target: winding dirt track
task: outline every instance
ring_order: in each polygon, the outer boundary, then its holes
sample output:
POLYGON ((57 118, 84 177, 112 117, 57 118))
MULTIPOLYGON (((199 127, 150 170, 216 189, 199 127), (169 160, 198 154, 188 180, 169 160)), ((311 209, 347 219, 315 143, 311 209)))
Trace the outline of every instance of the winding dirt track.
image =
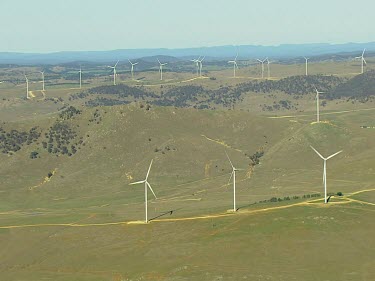
MULTIPOLYGON (((199 220, 212 219, 233 216, 255 214, 272 211, 290 208, 298 206, 310 206, 321 207, 326 206, 326 204, 318 202, 323 200, 321 198, 317 199, 306 201, 285 205, 252 210, 243 210, 236 213, 228 212, 216 214, 210 214, 192 217, 176 218, 162 219, 158 219, 152 220, 152 223, 174 222, 185 221, 199 220)), ((8 225, 10 226, 0 226, 0 229, 16 229, 21 228, 44 227, 87 227, 104 226, 125 225, 129 225, 146 224, 141 221, 121 221, 119 222, 97 223, 92 223, 82 224, 78 223, 42 224, 8 225)), ((367 205, 375 205, 374 203, 367 202, 355 199, 349 198, 352 196, 360 193, 367 192, 375 191, 375 187, 374 189, 370 189, 360 190, 352 193, 346 196, 338 197, 341 201, 333 202, 329 203, 328 206, 333 205, 356 203, 367 205)))
MULTIPOLYGON (((366 109, 362 109, 348 110, 338 111, 332 112, 320 113, 320 115, 330 115, 347 113, 365 111, 370 111, 375 110, 375 108, 368 108, 366 109)), ((298 115, 294 115, 276 116, 271 116, 267 118, 274 119, 278 119, 293 118, 304 117, 315 116, 315 113, 310 113, 312 114, 298 115)))

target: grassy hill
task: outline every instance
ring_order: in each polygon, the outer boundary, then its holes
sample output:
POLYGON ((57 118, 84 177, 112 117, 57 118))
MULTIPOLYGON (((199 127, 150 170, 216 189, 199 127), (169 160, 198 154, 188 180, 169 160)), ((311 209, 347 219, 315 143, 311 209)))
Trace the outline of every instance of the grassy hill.
MULTIPOLYGON (((126 104, 111 106, 83 106, 88 97, 68 100, 80 90, 53 89, 47 92, 48 99, 42 100, 40 96, 28 101, 17 98, 15 89, 0 95, 6 99, 1 103, 0 144, 0 242, 2 258, 0 276, 7 280, 85 280, 89 281, 160 280, 370 280, 374 273, 374 230, 373 226, 375 147, 374 128, 375 112, 369 103, 362 105, 335 99, 322 108, 321 123, 314 123, 315 117, 313 96, 306 93, 298 102, 304 112, 293 110, 280 117, 280 110, 273 112, 275 116, 255 114, 258 104, 286 99, 291 94, 272 91, 268 94, 248 92, 234 109, 199 110, 192 107, 157 106, 131 94, 121 98, 126 104), (144 179, 150 160, 154 159, 149 180, 159 199, 149 198, 150 225, 142 225, 134 222, 144 219, 144 186, 129 186, 130 182, 144 179), (327 162, 328 193, 342 192, 345 196, 334 196, 328 205, 322 204, 322 160, 311 150, 310 144, 326 156, 343 149, 342 153, 327 162), (238 213, 231 214, 233 190, 229 179, 231 168, 225 155, 226 150, 237 169, 244 169, 237 173, 237 197, 238 213)), ((177 98, 190 89, 167 86, 157 86, 154 94, 168 93, 168 98, 177 98)), ((217 81, 206 79, 191 83, 213 91, 217 81)), ((97 95, 117 98, 130 88, 121 86, 118 93, 93 93, 97 95)), ((222 85, 234 89, 240 83, 222 85)), ((141 89, 148 94, 155 89, 141 89)))

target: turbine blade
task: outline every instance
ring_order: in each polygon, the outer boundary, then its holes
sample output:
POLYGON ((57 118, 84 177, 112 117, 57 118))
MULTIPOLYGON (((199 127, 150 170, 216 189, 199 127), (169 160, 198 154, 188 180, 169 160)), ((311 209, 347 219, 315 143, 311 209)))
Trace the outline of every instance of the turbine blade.
POLYGON ((343 151, 343 150, 340 151, 328 157, 327 156, 327 160, 337 155, 343 151))
POLYGON ((153 159, 152 159, 147 173, 145 181, 147 181, 151 168, 153 161, 153 159))
POLYGON ((232 167, 233 170, 234 168, 234 167, 226 151, 225 152, 225 153, 232 167))
POLYGON ((234 171, 232 170, 230 177, 228 181, 227 185, 229 185, 233 175, 234 171))
POLYGON ((131 185, 140 184, 145 182, 145 180, 140 181, 135 182, 128 184, 131 185))
POLYGON ((159 63, 160 64, 161 64, 158 58, 157 59, 157 60, 159 63))
POLYGON ((366 47, 363 51, 362 56, 362 58, 366 50, 366 47))
POLYGON ((115 65, 114 67, 116 67, 119 62, 119 60, 118 60, 115 65))
POLYGON ((155 198, 156 200, 157 198, 157 197, 154 192, 150 184, 146 181, 146 183, 149 188, 153 194, 155 198))
POLYGON ((362 57, 364 64, 368 65, 367 64, 367 63, 365 59, 363 58, 362 57))
POLYGON ((324 161, 325 159, 315 148, 310 145, 311 149, 312 148, 324 161))

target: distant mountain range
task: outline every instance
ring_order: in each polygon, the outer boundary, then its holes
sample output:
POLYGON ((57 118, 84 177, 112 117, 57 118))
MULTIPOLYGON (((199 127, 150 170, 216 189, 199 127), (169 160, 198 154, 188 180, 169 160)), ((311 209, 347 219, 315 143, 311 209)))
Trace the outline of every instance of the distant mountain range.
POLYGON ((319 56, 324 56, 332 54, 360 55, 364 47, 370 52, 375 52, 375 42, 367 43, 325 44, 327 43, 307 44, 285 44, 277 46, 242 45, 237 47, 228 45, 224 46, 205 47, 195 48, 171 49, 162 48, 158 49, 126 49, 106 51, 67 51, 51 53, 28 53, 0 52, 0 64, 20 64, 24 65, 47 64, 57 64, 73 62, 86 62, 107 63, 122 60, 143 58, 145 60, 149 57, 163 56, 174 57, 175 60, 195 58, 199 56, 206 56, 206 60, 218 60, 234 58, 238 49, 239 55, 239 59, 244 59, 268 57, 274 59, 289 59, 304 56, 312 57, 319 56))

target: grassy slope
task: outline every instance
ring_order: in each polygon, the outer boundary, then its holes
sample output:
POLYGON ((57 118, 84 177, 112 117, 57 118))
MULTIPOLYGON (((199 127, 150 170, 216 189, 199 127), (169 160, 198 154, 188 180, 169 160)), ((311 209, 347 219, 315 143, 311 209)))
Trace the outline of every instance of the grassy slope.
MULTIPOLYGON (((143 186, 129 187, 129 181, 143 178, 150 160, 155 159, 149 180, 160 199, 150 201, 150 216, 155 217, 173 209, 175 213, 160 218, 177 218, 212 213, 219 213, 231 208, 232 190, 227 184, 230 168, 225 157, 223 144, 208 140, 204 136, 227 144, 232 148, 226 148, 235 165, 246 170, 238 173, 238 202, 240 207, 261 209, 268 204, 249 205, 256 201, 276 197, 321 192, 322 162, 310 148, 310 143, 326 156, 342 149, 343 153, 328 161, 328 189, 333 192, 342 191, 346 193, 362 189, 373 188, 375 159, 373 129, 361 129, 360 125, 371 125, 375 112, 367 111, 321 116, 330 123, 310 124, 315 115, 290 119, 270 119, 243 112, 223 111, 214 112, 167 108, 157 108, 147 111, 132 106, 100 108, 104 122, 95 125, 88 122, 95 109, 85 110, 83 115, 72 121, 87 143, 74 157, 54 157, 41 150, 41 159, 32 160, 27 157, 36 146, 27 147, 11 157, 0 154, 0 225, 47 223, 87 223, 138 220, 143 218, 143 186), (243 153, 252 154, 263 145, 266 154, 249 178, 248 169, 249 160, 243 153), (58 170, 50 181, 31 191, 27 189, 42 182, 47 173, 54 169, 58 170), (162 148, 168 145, 178 150, 154 153, 155 147, 162 148)), ((22 229, 0 229, 0 245, 2 257, 1 276, 7 280, 114 280, 172 280, 238 280, 244 278, 251 280, 370 280, 374 273, 374 246, 373 206, 355 203, 325 207, 302 206, 253 215, 241 214, 237 216, 203 220, 162 223, 154 222, 147 226, 139 225, 73 228, 69 227, 41 227, 22 229)), ((45 130, 56 120, 54 114, 42 115, 56 105, 49 104, 43 112, 43 103, 34 103, 33 107, 25 103, 30 113, 22 119, 18 110, 12 110, 19 121, 3 125, 10 128, 27 129, 37 124, 45 130)), ((373 192, 357 194, 353 198, 373 203, 373 192)), ((268 205, 278 207, 283 202, 268 205)))

